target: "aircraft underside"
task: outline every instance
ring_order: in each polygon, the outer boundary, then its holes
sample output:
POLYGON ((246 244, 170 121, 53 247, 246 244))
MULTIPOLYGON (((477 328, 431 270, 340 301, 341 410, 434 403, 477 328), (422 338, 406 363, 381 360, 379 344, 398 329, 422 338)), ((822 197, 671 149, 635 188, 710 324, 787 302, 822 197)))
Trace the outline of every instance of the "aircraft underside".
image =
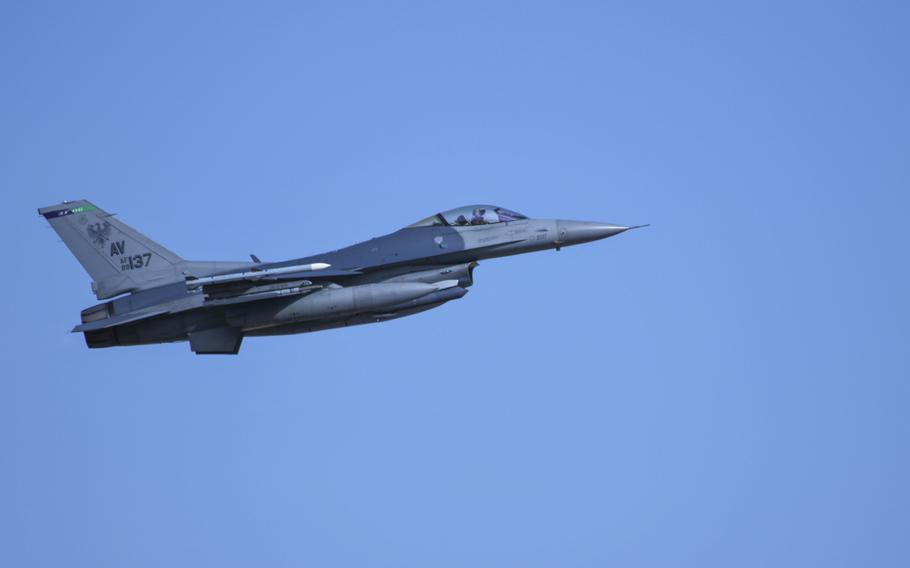
MULTIPOLYGON (((161 314, 138 322, 84 331, 87 345, 92 348, 188 341, 194 352, 208 354, 236 354, 244 336, 269 336, 299 334, 386 321, 423 312, 464 296, 473 282, 473 272, 476 262, 452 266, 400 268, 362 276, 344 286, 332 282, 320 284, 298 281, 230 289, 223 286, 202 291, 202 306, 173 314, 161 314), (278 293, 277 297, 261 299, 263 295, 278 293)), ((83 311, 83 325, 91 325, 92 321, 109 321, 109 317, 97 319, 101 308, 108 303, 83 311)))

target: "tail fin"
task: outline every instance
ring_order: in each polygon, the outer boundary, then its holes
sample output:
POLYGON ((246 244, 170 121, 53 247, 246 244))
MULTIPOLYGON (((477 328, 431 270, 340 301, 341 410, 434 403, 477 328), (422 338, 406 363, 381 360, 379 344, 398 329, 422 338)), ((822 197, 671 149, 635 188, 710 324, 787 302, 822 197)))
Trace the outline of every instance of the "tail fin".
POLYGON ((41 208, 37 211, 43 215, 94 281, 92 287, 99 300, 127 292, 160 285, 179 278, 179 265, 184 261, 179 256, 84 199, 41 208))

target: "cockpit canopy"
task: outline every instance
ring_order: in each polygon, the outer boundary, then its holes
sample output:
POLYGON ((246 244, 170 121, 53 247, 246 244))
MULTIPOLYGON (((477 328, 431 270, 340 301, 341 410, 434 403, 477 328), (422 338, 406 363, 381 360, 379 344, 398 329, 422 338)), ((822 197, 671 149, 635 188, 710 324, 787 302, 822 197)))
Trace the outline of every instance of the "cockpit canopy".
POLYGON ((412 224, 407 227, 446 226, 464 226, 483 225, 528 219, 526 216, 508 209, 491 205, 469 205, 439 213, 412 224))

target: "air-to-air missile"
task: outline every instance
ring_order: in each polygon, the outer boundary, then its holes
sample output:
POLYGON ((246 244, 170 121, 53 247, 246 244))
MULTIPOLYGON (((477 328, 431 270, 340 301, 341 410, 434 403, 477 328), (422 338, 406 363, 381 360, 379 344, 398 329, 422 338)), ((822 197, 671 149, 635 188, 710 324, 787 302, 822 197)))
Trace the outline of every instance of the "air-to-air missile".
POLYGON ((390 320, 428 310, 464 296, 473 282, 473 271, 480 260, 581 244, 613 236, 635 227, 593 222, 530 218, 505 208, 488 205, 472 205, 435 214, 392 233, 331 252, 283 262, 262 262, 253 254, 250 261, 230 262, 187 261, 84 199, 38 209, 92 278, 92 289, 98 300, 108 300, 81 311, 81 323, 72 330, 83 333, 89 348, 187 341, 196 354, 237 354, 244 336, 287 335, 390 320))

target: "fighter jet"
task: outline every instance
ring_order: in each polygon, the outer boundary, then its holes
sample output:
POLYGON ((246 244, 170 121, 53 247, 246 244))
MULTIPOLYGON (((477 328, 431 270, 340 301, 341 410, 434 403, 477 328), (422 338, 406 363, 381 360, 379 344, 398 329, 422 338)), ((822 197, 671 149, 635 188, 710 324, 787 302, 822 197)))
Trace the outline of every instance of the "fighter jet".
POLYGON ((81 323, 71 331, 83 333, 89 349, 186 341, 195 354, 238 354, 243 337, 296 334, 391 320, 429 310, 465 296, 473 282, 474 269, 481 260, 569 246, 611 237, 635 227, 597 222, 529 218, 509 209, 491 205, 470 205, 435 214, 387 235, 322 254, 279 262, 262 262, 253 254, 249 262, 187 261, 86 200, 76 200, 38 209, 92 278, 92 290, 98 300, 110 300, 82 310, 81 323))

